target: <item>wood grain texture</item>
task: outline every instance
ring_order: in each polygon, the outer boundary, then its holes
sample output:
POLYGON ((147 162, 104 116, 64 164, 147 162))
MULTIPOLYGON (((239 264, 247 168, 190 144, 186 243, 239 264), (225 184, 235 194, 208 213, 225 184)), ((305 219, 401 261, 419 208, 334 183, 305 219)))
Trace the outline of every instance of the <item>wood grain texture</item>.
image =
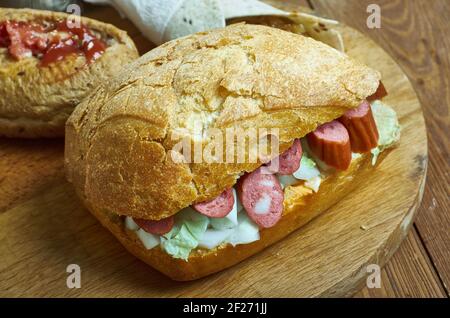
MULTIPOLYGON (((423 120, 419 103, 406 77, 390 58, 372 42, 351 30, 346 28, 346 40, 350 55, 356 56, 382 72, 387 88, 392 92, 386 100, 398 111, 403 129, 402 141, 399 147, 390 153, 377 169, 377 173, 368 176, 365 184, 326 213, 273 247, 224 272, 190 283, 177 283, 171 281, 128 254, 121 246, 81 205, 70 186, 59 176, 60 166, 50 154, 42 158, 42 166, 33 167, 24 177, 29 180, 37 180, 36 175, 45 170, 48 175, 55 175, 55 182, 50 185, 31 182, 37 186, 33 192, 27 192, 13 203, 5 206, 5 211, 0 216, 0 237, 4 243, 0 247, 0 291, 7 296, 184 296, 316 296, 350 295, 358 290, 366 275, 365 266, 372 263, 383 265, 396 249, 407 232, 421 195, 420 191, 426 166, 426 141, 423 120), (82 290, 68 290, 65 285, 67 275, 64 268, 71 263, 79 264, 82 269, 82 290), (398 191, 386 191, 385 184, 393 185, 398 191), (407 147, 412 143, 416 144, 415 148, 407 147)), ((15 166, 28 165, 28 159, 24 158, 11 167, 11 162, 7 160, 0 162, 1 170, 7 163, 10 171, 5 178, 11 181, 18 177, 13 172, 15 166)), ((0 195, 10 186, 5 183, 0 195)), ((11 156, 8 152, 4 158, 11 156)))
POLYGON ((421 240, 418 235, 417 230, 413 227, 408 234, 407 238, 382 271, 381 277, 381 288, 376 288, 370 289, 366 287, 353 296, 357 297, 374 297, 378 298, 385 297, 445 297, 446 293, 432 264, 426 253, 421 240))
POLYGON ((64 144, 63 140, 24 140, 0 138, 0 165, 1 169, 0 180, 0 214, 21 201, 38 194, 38 193, 56 180, 60 180, 64 175, 63 170, 63 150, 64 144))
MULTIPOLYGON (((425 244, 426 250, 414 250, 431 259, 431 266, 438 276, 448 295, 450 286, 450 246, 449 163, 449 141, 450 69, 450 22, 450 2, 443 0, 426 1, 422 0, 405 1, 395 0, 374 1, 366 0, 311 0, 311 4, 318 13, 337 19, 359 30, 373 39, 395 58, 410 79, 422 103, 428 132, 429 152, 429 159, 428 179, 423 202, 415 224, 420 239, 425 244), (381 29, 368 29, 366 25, 367 14, 366 9, 369 3, 377 3, 381 8, 382 22, 381 29)), ((433 293, 426 294, 426 289, 422 289, 424 296, 433 296, 433 293)), ((399 267, 408 266, 407 262, 398 264, 399 267)), ((408 296, 406 287, 404 296, 408 296)), ((411 277, 412 282, 416 279, 411 277)))

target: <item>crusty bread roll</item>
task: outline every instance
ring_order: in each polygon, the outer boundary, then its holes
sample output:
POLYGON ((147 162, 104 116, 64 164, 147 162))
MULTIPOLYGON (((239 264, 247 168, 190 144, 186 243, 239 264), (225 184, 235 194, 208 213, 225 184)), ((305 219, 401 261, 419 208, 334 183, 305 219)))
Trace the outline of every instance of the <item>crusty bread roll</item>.
MULTIPOLYGON (((126 32, 118 29, 114 26, 91 19, 82 17, 80 21, 107 42, 108 46, 103 55, 88 66, 84 56, 70 55, 59 61, 47 67, 39 67, 39 59, 35 57, 25 58, 18 61, 11 57, 7 48, 0 48, 0 136, 17 137, 55 137, 64 135, 64 125, 75 106, 97 86, 111 77, 125 64, 130 62, 138 57, 138 53, 133 42, 126 32)), ((57 22, 65 19, 69 16, 64 13, 25 9, 8 9, 0 8, 0 22, 8 21, 41 23, 46 22, 57 22)))
POLYGON ((100 87, 79 105, 69 119, 66 126, 66 159, 67 176, 92 209, 140 218, 156 220, 167 217, 192 204, 214 198, 225 189, 234 185, 241 173, 255 170, 261 163, 234 164, 230 163, 176 163, 172 160, 173 134, 179 128, 190 128, 195 120, 200 121, 204 128, 215 127, 224 131, 227 127, 250 128, 280 128, 280 151, 286 150, 295 138, 302 137, 319 125, 341 116, 347 109, 356 107, 368 96, 375 92, 379 84, 380 74, 330 47, 307 37, 264 26, 236 24, 225 28, 196 34, 169 42, 153 50, 129 65, 116 77, 100 87))
MULTIPOLYGON (((312 190, 302 186, 296 186, 294 191, 286 192, 283 216, 275 226, 270 228, 260 229, 260 239, 252 243, 233 246, 229 244, 223 244, 213 249, 206 249, 198 248, 192 251, 187 261, 174 258, 163 250, 159 246, 149 250, 145 248, 143 244, 134 231, 127 230, 124 224, 124 217, 100 208, 91 202, 84 200, 85 204, 91 212, 124 246, 128 251, 151 266, 174 280, 181 281, 194 280, 218 272, 234 265, 257 253, 280 240, 307 223, 335 204, 357 187, 360 182, 372 172, 374 168, 371 164, 371 154, 367 153, 354 160, 347 170, 333 174, 321 184, 319 192, 314 194, 312 190)), ((84 194, 78 193, 82 199, 84 194)))
POLYGON ((234 246, 225 243, 211 250, 197 248, 191 252, 187 261, 173 258, 159 247, 147 250, 134 232, 127 229, 124 223, 125 216, 156 220, 169 216, 194 203, 211 199, 233 185, 242 173, 255 170, 261 163, 234 164, 230 163, 175 163, 171 157, 173 142, 171 136, 177 128, 190 127, 195 119, 201 121, 203 128, 214 127, 224 130, 229 127, 275 127, 280 129, 281 152, 291 145, 293 140, 304 136, 319 125, 339 117, 349 108, 354 108, 377 90, 381 74, 350 59, 346 55, 312 39, 280 30, 262 26, 238 24, 221 29, 197 34, 164 44, 129 65, 115 78, 101 86, 78 106, 67 122, 65 160, 68 179, 73 183, 78 194, 90 211, 133 254, 173 279, 182 281, 196 279, 232 266, 284 237, 330 207, 357 186, 359 180, 372 170, 369 153, 354 159, 347 170, 328 175, 317 193, 303 186, 285 189, 283 217, 274 227, 260 229, 260 239, 252 243, 234 246))

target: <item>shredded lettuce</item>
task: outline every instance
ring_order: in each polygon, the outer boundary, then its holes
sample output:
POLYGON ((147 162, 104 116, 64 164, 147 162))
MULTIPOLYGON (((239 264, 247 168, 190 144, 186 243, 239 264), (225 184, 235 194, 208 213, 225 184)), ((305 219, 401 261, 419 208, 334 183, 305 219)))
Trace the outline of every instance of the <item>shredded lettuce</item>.
POLYGON ((304 151, 301 160, 299 169, 293 173, 293 175, 289 177, 305 181, 305 186, 317 192, 322 181, 320 172, 315 161, 310 157, 307 151, 304 151))
POLYGON ((159 245, 160 244, 160 240, 159 236, 149 233, 148 233, 142 229, 138 229, 136 233, 145 247, 147 249, 151 249, 159 245))
POLYGON ((352 160, 354 160, 360 158, 362 155, 359 153, 353 153, 352 151, 352 160))
POLYGON ((304 180, 306 181, 312 179, 312 178, 320 176, 320 172, 318 168, 316 167, 316 163, 310 158, 306 152, 304 152, 302 156, 299 169, 293 173, 293 176, 297 179, 304 180))
POLYGON ((196 240, 200 239, 203 234, 206 230, 208 226, 209 222, 209 218, 202 214, 201 214, 190 207, 188 207, 179 212, 177 215, 176 223, 180 224, 184 224, 196 240))
POLYGON ((187 260, 192 250, 198 247, 202 247, 210 249, 214 248, 225 242, 232 244, 232 245, 245 244, 255 241, 259 239, 259 229, 257 225, 249 219, 245 211, 238 212, 236 216, 237 220, 233 227, 220 229, 208 228, 208 224, 215 219, 209 218, 199 213, 191 208, 186 208, 179 213, 176 217, 176 222, 172 230, 161 237, 161 246, 171 257, 187 260))
POLYGON ((139 230, 139 226, 135 223, 132 217, 128 216, 125 219, 125 224, 126 228, 132 231, 135 231, 139 230))
POLYGON ((198 246, 199 241, 207 229, 210 220, 205 216, 188 207, 179 212, 176 216, 175 224, 172 230, 168 233, 161 237, 161 246, 167 253, 176 258, 187 260, 191 251, 198 246))
POLYGON ((319 176, 317 176, 307 180, 304 185, 312 190, 317 193, 319 189, 320 185, 322 181, 321 177, 319 176))
POLYGON ((220 218, 210 218, 210 223, 212 227, 213 228, 217 230, 221 230, 234 228, 237 224, 237 210, 233 209, 226 217, 220 218))
POLYGON ((227 241, 233 245, 249 243, 259 239, 259 229, 257 225, 247 217, 246 213, 235 196, 235 204, 231 212, 225 218, 209 218, 201 214, 189 207, 182 210, 176 216, 175 224, 171 231, 161 237, 161 248, 173 257, 187 260, 191 251, 199 246, 211 249, 227 241), (208 229, 209 224, 212 228, 208 229))
POLYGON ((161 235, 166 239, 170 239, 174 237, 180 230, 181 226, 180 224, 175 223, 172 229, 168 233, 161 235))
POLYGON ((167 253, 171 255, 175 258, 179 258, 187 260, 192 249, 196 248, 198 244, 198 240, 194 237, 187 227, 187 226, 183 224, 178 233, 174 237, 170 239, 166 239, 163 237, 161 237, 161 246, 167 253))
POLYGON ((209 229, 204 233, 202 238, 199 242, 199 246, 204 248, 211 249, 212 249, 218 246, 222 243, 231 235, 235 232, 235 228, 232 228, 228 229, 217 230, 213 229, 209 229))
POLYGON ((375 165, 378 157, 381 152, 392 145, 399 140, 400 136, 400 127, 397 116, 394 110, 380 101, 376 99, 371 105, 372 112, 375 120, 376 125, 378 130, 379 136, 378 146, 372 149, 371 152, 373 156, 372 159, 372 165, 375 165))
POLYGON ((298 179, 295 178, 291 175, 281 175, 277 174, 277 177, 279 181, 282 188, 283 189, 284 189, 289 186, 290 186, 299 182, 298 179))
POLYGON ((238 221, 239 225, 235 228, 233 233, 230 235, 226 241, 234 246, 241 244, 247 244, 256 241, 260 239, 259 231, 259 227, 248 217, 246 211, 241 211, 238 215, 238 221))

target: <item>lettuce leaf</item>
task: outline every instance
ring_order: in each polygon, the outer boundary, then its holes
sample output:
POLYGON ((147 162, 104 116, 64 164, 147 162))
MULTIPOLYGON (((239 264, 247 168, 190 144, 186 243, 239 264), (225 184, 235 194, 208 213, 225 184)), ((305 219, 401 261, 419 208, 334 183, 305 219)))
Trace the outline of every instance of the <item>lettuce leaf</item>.
POLYGON ((198 240, 192 235, 187 226, 183 224, 180 229, 178 233, 172 238, 168 239, 161 237, 161 246, 167 253, 171 255, 175 258, 179 258, 187 260, 192 249, 198 246, 198 240))
POLYGON ((322 180, 320 176, 315 176, 317 177, 314 177, 305 181, 304 185, 312 190, 317 193, 321 184, 322 180))
POLYGON ((184 209, 177 214, 174 227, 170 232, 161 237, 161 246, 167 253, 176 258, 187 260, 191 251, 198 246, 198 243, 208 227, 209 221, 208 217, 201 214, 189 207, 184 209))
POLYGON ((282 188, 283 189, 294 184, 299 183, 299 180, 297 179, 292 175, 281 175, 277 174, 277 177, 279 181, 282 188))
POLYGON ((293 173, 293 176, 298 179, 303 180, 309 180, 315 177, 316 177, 320 176, 320 172, 318 168, 316 167, 316 163, 308 156, 306 152, 302 154, 302 156, 299 169, 293 173))
POLYGON ((199 246, 204 248, 211 249, 212 249, 218 246, 224 242, 231 235, 235 232, 235 228, 232 228, 228 229, 217 230, 213 229, 208 229, 204 234, 202 238, 199 242, 199 246))
POLYGON ((234 246, 241 244, 247 244, 256 241, 260 239, 259 228, 252 220, 250 220, 245 211, 241 211, 238 215, 238 221, 239 225, 234 229, 234 233, 231 234, 226 241, 234 246))
POLYGON ((160 237, 156 235, 149 233, 148 233, 142 229, 138 229, 136 233, 145 247, 147 249, 151 249, 159 245, 160 243, 160 237))
POLYGON ((209 223, 209 218, 206 216, 201 214, 190 207, 184 209, 177 214, 176 223, 180 225, 185 225, 195 239, 198 240, 200 239, 207 228, 209 223))
POLYGON ((380 153, 391 146, 399 140, 400 136, 400 126, 398 120, 397 115, 394 110, 380 101, 376 99, 371 105, 372 112, 375 120, 376 125, 378 130, 379 136, 378 146, 372 149, 371 152, 373 156, 372 159, 372 165, 376 165, 375 164, 380 153))

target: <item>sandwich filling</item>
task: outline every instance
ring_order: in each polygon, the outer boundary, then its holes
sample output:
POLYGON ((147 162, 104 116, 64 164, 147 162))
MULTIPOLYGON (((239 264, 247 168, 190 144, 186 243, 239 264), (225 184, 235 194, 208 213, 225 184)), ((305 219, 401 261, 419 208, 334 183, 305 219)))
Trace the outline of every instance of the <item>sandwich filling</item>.
POLYGON ((67 56, 71 54, 81 55, 85 57, 88 64, 99 58, 105 52, 107 45, 105 41, 95 34, 91 29, 84 25, 71 25, 68 20, 63 20, 55 22, 36 23, 11 21, 8 20, 4 22, 0 22, 0 48, 7 48, 10 56, 16 60, 32 57, 37 57, 40 61, 39 65, 45 67, 52 63, 62 60, 67 56))
POLYGON ((290 148, 274 160, 265 164, 256 170, 241 177, 233 188, 225 190, 221 195, 210 201, 195 204, 182 210, 174 216, 159 221, 125 218, 125 227, 136 235, 147 250, 159 246, 172 257, 187 260, 194 249, 211 249, 228 244, 234 245, 246 244, 259 240, 261 229, 274 226, 281 219, 284 208, 292 203, 285 201, 285 193, 293 191, 299 196, 307 195, 318 191, 323 180, 335 171, 346 170, 352 162, 364 153, 371 152, 374 166, 380 153, 397 142, 400 136, 400 128, 395 111, 378 100, 364 101, 358 108, 350 110, 338 119, 320 126, 313 132, 302 138, 295 140, 290 148))

